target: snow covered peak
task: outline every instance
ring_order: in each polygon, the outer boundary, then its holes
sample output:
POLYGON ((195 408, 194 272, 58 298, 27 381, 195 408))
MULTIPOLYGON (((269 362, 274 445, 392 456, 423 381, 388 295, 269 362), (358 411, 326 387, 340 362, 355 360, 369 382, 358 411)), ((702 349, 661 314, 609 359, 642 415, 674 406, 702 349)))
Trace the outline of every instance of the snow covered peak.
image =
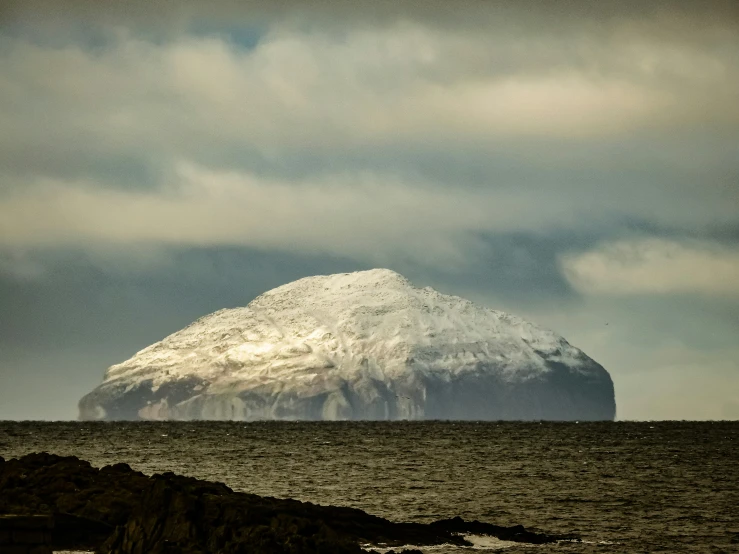
POLYGON ((291 289, 313 289, 321 287, 327 287, 339 291, 344 288, 353 286, 382 288, 395 287, 411 287, 410 282, 400 274, 389 269, 381 268, 354 272, 304 277, 266 292, 262 296, 269 295, 291 289))
POLYGON ((359 302, 368 301, 374 303, 400 300, 405 295, 412 296, 415 289, 408 280, 396 272, 386 269, 374 269, 366 271, 307 277, 265 292, 250 303, 248 307, 264 307, 277 304, 280 309, 309 309, 318 301, 325 307, 331 306, 353 305, 359 302))
POLYGON ((304 278, 276 288, 261 295, 248 305, 248 309, 278 314, 281 319, 321 320, 325 324, 362 328, 375 339, 404 335, 407 340, 417 345, 431 342, 439 343, 442 337, 455 344, 492 340, 504 335, 535 343, 543 350, 554 350, 568 343, 548 330, 538 327, 515 316, 480 306, 460 297, 442 294, 430 287, 418 288, 400 274, 388 269, 374 269, 366 271, 304 278))
MULTIPOLYGON (((417 288, 399 274, 387 269, 302 278, 264 293, 242 308, 222 310, 204 317, 108 370, 102 388, 131 390, 145 384, 155 393, 178 383, 197 383, 197 398, 267 398, 293 406, 298 398, 323 398, 319 418, 336 418, 350 412, 356 416, 354 405, 360 405, 374 413, 381 399, 386 413, 414 417, 428 412, 425 405, 430 384, 484 376, 506 385, 544 379, 553 372, 565 370, 586 376, 601 375, 604 370, 558 335, 515 316, 485 308, 461 298, 442 294, 431 288, 417 288), (414 399, 409 406, 400 409, 397 398, 414 399), (335 399, 324 406, 327 395, 335 399), (389 397, 396 405, 387 407, 389 397)), ((169 398, 164 413, 191 413, 188 397, 185 406, 173 411, 169 398)), ((246 418, 271 417, 275 406, 266 414, 261 409, 248 411, 246 418)))

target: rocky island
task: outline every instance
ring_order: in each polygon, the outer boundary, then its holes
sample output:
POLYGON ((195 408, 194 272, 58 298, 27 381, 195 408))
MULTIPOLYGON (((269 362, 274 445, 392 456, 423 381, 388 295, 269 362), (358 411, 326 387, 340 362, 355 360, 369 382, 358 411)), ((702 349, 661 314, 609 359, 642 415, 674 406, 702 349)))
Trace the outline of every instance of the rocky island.
POLYGON ((379 269, 361 272, 304 278, 266 292, 244 307, 222 310, 206 316, 107 370, 103 383, 79 402, 81 420, 386 420, 613 420, 616 412, 613 382, 603 367, 557 334, 510 314, 483 307, 459 297, 442 294, 428 287, 419 289, 394 271, 379 269))

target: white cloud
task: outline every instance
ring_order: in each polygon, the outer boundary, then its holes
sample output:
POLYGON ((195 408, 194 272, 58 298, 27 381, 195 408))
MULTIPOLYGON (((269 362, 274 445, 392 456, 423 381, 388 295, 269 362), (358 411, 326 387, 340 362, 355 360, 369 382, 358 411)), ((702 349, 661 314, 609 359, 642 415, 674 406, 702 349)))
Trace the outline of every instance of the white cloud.
MULTIPOLYGON (((168 212, 168 224, 198 209, 173 198, 90 191, 111 185, 106 182, 68 182, 94 165, 116 160, 115 177, 130 183, 124 164, 154 169, 143 189, 161 186, 161 175, 176 174, 180 159, 218 171, 224 159, 255 156, 265 163, 291 167, 298 174, 303 157, 345 160, 376 148, 438 157, 448 150, 463 152, 469 144, 483 157, 499 155, 503 144, 512 163, 541 169, 541 151, 529 145, 541 139, 584 143, 649 131, 672 130, 701 118, 701 126, 739 123, 739 107, 729 99, 739 94, 739 71, 728 55, 737 39, 709 33, 699 45, 625 28, 612 30, 599 41, 582 28, 575 36, 520 34, 502 25, 495 34, 433 27, 407 20, 381 26, 359 25, 324 32, 276 22, 253 49, 240 48, 222 37, 177 35, 160 43, 144 40, 123 29, 115 29, 104 48, 90 50, 79 44, 34 43, 17 36, 0 38, 0 105, 13 108, 0 110, 0 163, 8 173, 0 176, 0 190, 28 189, 45 180, 43 197, 54 205, 77 206, 73 218, 53 214, 30 225, 14 224, 7 232, 27 243, 31 226, 54 242, 59 237, 92 236, 96 213, 108 214, 99 203, 159 207, 168 212)), ((320 174, 311 177, 320 212, 341 220, 330 208, 342 195, 353 194, 368 218, 383 220, 387 205, 407 202, 406 211, 427 212, 437 218, 432 235, 441 249, 454 250, 459 233, 505 229, 542 229, 548 226, 570 227, 625 217, 693 227, 735 221, 736 211, 728 201, 735 187, 732 183, 611 183, 620 168, 593 168, 569 182, 511 182, 493 170, 470 192, 461 192, 456 182, 446 182, 447 192, 430 190, 429 184, 391 177, 372 191, 332 191, 333 201, 325 200, 330 183, 321 188, 320 174), (440 210, 442 199, 454 207, 440 210)), ((120 235, 174 241, 168 234, 201 243, 236 240, 223 222, 202 227, 202 236, 183 230, 112 231, 114 217, 104 218, 97 238, 121 241, 120 235)), ((274 183, 276 199, 264 212, 274 215, 290 194, 305 201, 303 178, 274 183)), ((380 159, 359 170, 344 170, 342 187, 362 183, 364 172, 387 175, 380 159)), ((573 158, 547 160, 555 171, 579 170, 589 162, 573 148, 573 158)), ((377 240, 387 240, 387 228, 426 234, 431 226, 426 219, 417 228, 410 224, 382 227, 377 240)), ((686 159, 682 152, 649 154, 656 166, 686 159)), ((35 205, 30 192, 0 201, 18 207, 35 205)), ((318 243, 321 232, 300 230, 318 243)), ((268 180, 262 179, 259 190, 266 196, 268 180)), ((454 170, 464 177, 466 168, 458 163, 454 170)), ((248 228, 250 237, 266 233, 248 228)), ((405 213, 409 223, 421 219, 405 213)))
POLYGON ((723 38, 706 50, 624 34, 612 36, 595 48, 592 37, 520 37, 502 28, 500 33, 462 33, 406 22, 384 27, 357 27, 340 34, 309 32, 294 27, 275 25, 252 50, 240 49, 222 38, 182 36, 170 42, 152 43, 118 29, 107 48, 94 52, 77 45, 55 46, 33 44, 20 38, 6 38, 0 52, 0 102, 15 109, 0 112, 6 145, 23 144, 82 140, 96 150, 139 152, 149 148, 181 155, 224 145, 248 146, 268 154, 299 148, 341 148, 354 145, 426 143, 430 141, 483 140, 522 136, 556 137, 603 136, 650 128, 673 128, 699 119, 716 123, 739 122, 739 109, 732 100, 739 91, 736 63, 720 52, 732 48, 723 38))
POLYGON ((658 239, 642 239, 606 243, 593 251, 563 256, 561 260, 563 270, 568 279, 578 290, 587 294, 653 294, 694 293, 739 296, 739 249, 702 242, 680 242, 658 239))
MULTIPOLYGON (((555 34, 524 38, 502 27, 500 34, 465 33, 406 21, 384 26, 354 26, 342 32, 319 32, 276 23, 253 49, 238 48, 222 37, 178 36, 161 44, 144 40, 118 28, 105 48, 93 51, 73 43, 59 46, 6 37, 0 46, 0 105, 14 108, 0 110, 0 161, 9 173, 0 176, 1 241, 7 246, 22 246, 111 242, 167 244, 240 244, 268 248, 306 249, 380 260, 396 254, 462 263, 461 245, 474 255, 475 233, 594 225, 624 216, 692 226, 735 220, 736 212, 726 199, 731 187, 696 184, 679 191, 670 186, 627 182, 612 186, 587 181, 510 183, 493 172, 476 189, 464 189, 451 182, 441 189, 415 178, 391 176, 383 167, 314 172, 309 177, 272 179, 247 171, 235 173, 219 169, 220 156, 256 152, 269 163, 291 164, 293 158, 320 153, 339 159, 380 146, 432 153, 468 144, 494 153, 497 144, 515 143, 511 157, 535 167, 539 161, 525 142, 532 137, 590 140, 657 127, 687 124, 706 110, 705 93, 738 90, 737 76, 728 59, 688 44, 680 46, 632 33, 609 35, 606 48, 584 33, 568 40, 555 34), (123 192, 105 180, 80 182, 63 174, 67 164, 83 168, 113 158, 155 168, 156 177, 135 191, 123 192), (688 202, 698 189, 703 197, 698 207, 688 202)), ((713 106, 724 122, 739 118, 737 104, 714 102, 713 106)), ((582 164, 576 156, 553 164, 582 164)), ((114 177, 132 179, 121 168, 114 177)))
POLYGON ((93 183, 43 179, 0 197, 0 245, 9 248, 51 248, 61 246, 80 246, 94 251, 104 244, 136 246, 242 245, 259 248, 336 254, 381 264, 394 259, 408 259, 427 264, 444 263, 463 264, 474 258, 480 232, 547 227, 569 217, 569 204, 551 204, 548 217, 543 219, 537 205, 525 191, 499 192, 426 188, 417 183, 397 180, 387 175, 366 173, 326 175, 298 182, 269 179, 246 173, 212 170, 181 161, 169 177, 166 186, 153 190, 122 190, 93 183))

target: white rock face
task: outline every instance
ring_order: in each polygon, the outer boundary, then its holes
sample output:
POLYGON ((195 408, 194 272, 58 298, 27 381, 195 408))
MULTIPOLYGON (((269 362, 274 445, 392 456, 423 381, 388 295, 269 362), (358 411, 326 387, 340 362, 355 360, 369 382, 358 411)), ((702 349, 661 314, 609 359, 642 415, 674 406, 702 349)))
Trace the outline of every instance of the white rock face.
POLYGON ((512 315, 479 306, 458 297, 442 294, 430 288, 417 288, 396 272, 380 270, 304 278, 264 293, 246 307, 217 311, 137 353, 133 358, 109 368, 102 384, 80 401, 80 419, 237 419, 337 420, 356 419, 501 419, 612 420, 616 414, 613 384, 606 370, 558 335, 512 315))

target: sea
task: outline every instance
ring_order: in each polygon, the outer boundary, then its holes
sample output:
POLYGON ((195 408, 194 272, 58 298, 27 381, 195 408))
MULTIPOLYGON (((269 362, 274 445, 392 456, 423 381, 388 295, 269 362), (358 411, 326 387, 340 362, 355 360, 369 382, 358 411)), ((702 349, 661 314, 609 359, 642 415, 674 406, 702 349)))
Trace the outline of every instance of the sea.
POLYGON ((739 552, 739 422, 601 422, 597 423, 501 422, 0 422, 0 454, 7 459, 38 451, 82 457, 98 467, 122 461, 148 474, 168 471, 225 483, 235 490, 331 505, 351 506, 392 520, 425 522, 457 516, 504 525, 521 524, 530 529, 557 534, 578 534, 583 542, 562 542, 537 547, 473 537, 476 546, 461 548, 444 545, 423 550, 439 554, 490 551, 545 553, 697 552, 704 553, 739 552))

